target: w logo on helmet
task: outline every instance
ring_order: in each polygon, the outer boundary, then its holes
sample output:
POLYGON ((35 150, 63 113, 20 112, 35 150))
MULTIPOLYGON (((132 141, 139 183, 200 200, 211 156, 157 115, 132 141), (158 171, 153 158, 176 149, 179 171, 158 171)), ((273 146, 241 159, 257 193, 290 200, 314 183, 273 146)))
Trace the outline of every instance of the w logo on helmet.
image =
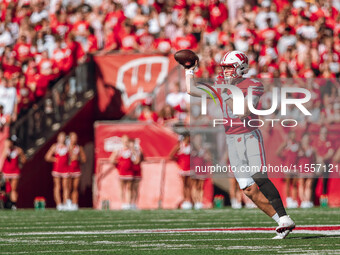
POLYGON ((235 55, 240 61, 245 63, 248 64, 248 58, 245 54, 239 53, 235 54, 235 55))

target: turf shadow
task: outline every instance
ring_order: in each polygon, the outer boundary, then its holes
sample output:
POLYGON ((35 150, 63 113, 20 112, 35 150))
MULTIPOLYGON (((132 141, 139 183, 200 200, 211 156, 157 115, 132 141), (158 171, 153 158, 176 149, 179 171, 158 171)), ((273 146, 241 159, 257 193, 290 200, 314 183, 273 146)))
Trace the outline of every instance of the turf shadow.
POLYGON ((309 236, 291 237, 285 239, 310 239, 325 238, 331 238, 336 237, 340 238, 340 235, 317 235, 313 236, 309 236))

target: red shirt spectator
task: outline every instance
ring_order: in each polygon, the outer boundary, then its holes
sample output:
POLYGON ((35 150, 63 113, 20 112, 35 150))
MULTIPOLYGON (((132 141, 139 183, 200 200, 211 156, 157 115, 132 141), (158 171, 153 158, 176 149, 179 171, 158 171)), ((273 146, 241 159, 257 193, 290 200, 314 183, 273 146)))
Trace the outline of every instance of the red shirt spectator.
POLYGON ((15 52, 13 52, 8 56, 4 57, 4 58, 2 62, 2 69, 4 72, 4 76, 10 77, 14 74, 16 73, 20 73, 22 69, 21 68, 18 64, 15 58, 15 52))
POLYGON ((326 155, 332 148, 332 144, 331 141, 327 140, 320 139, 319 137, 315 139, 313 143, 313 147, 316 149, 317 153, 317 155, 321 156, 321 157, 326 155))
POLYGON ((299 144, 296 140, 296 134, 294 131, 290 131, 287 138, 285 142, 282 143, 277 152, 277 154, 283 161, 284 166, 288 166, 289 167, 293 166, 298 163, 297 162, 298 158, 299 144))
POLYGON ((154 42, 154 36, 149 33, 146 27, 146 29, 143 33, 138 36, 138 43, 140 46, 140 50, 143 51, 147 51, 151 49, 154 42))
POLYGON ((288 4, 289 6, 289 1, 287 0, 275 0, 272 2, 274 2, 277 8, 277 11, 280 13, 288 4))
POLYGON ((97 51, 98 49, 98 44, 96 36, 92 33, 88 35, 87 40, 86 47, 85 51, 89 53, 93 53, 97 51))
POLYGON ((38 71, 34 61, 30 61, 28 65, 27 69, 25 73, 26 81, 26 85, 34 92, 35 92, 37 84, 40 78, 40 76, 38 73, 38 71))
POLYGON ((126 51, 137 50, 138 48, 137 40, 137 36, 133 33, 131 25, 125 25, 123 29, 121 30, 121 34, 119 35, 120 39, 120 49, 124 51, 126 51))
POLYGON ((173 8, 176 9, 181 10, 185 8, 186 8, 187 5, 185 0, 176 0, 173 8))
POLYGON ((48 55, 47 51, 43 51, 45 52, 42 52, 42 58, 38 64, 38 70, 39 72, 42 76, 42 78, 48 80, 48 82, 56 78, 58 75, 59 70, 55 61, 56 60, 50 59, 49 60, 48 55))
POLYGON ((153 47, 158 51, 160 51, 162 53, 169 53, 171 50, 171 43, 170 39, 162 38, 158 38, 156 39, 155 39, 153 47))
POLYGON ((177 37, 174 42, 174 45, 173 45, 176 51, 183 49, 195 49, 197 46, 197 42, 195 37, 191 34, 187 34, 187 35, 181 37, 177 37))
POLYGON ((122 25, 125 19, 126 19, 123 11, 120 8, 119 9, 117 4, 115 4, 115 10, 112 11, 107 14, 104 20, 105 25, 107 25, 111 28, 116 28, 114 27, 120 26, 121 23, 122 25))
POLYGON ((72 66, 75 66, 80 62, 84 61, 85 54, 80 43, 76 41, 74 35, 71 33, 69 33, 66 43, 68 48, 70 49, 72 58, 72 66))
POLYGON ((225 4, 222 3, 221 4, 219 0, 214 0, 209 6, 210 20, 211 26, 214 28, 216 28, 222 25, 222 24, 228 17, 228 11, 225 5, 225 4))
POLYGON ((136 50, 137 48, 137 36, 132 34, 126 34, 128 35, 123 35, 121 38, 121 50, 125 51, 136 50))
POLYGON ((138 120, 142 121, 153 122, 157 122, 158 118, 157 114, 154 112, 152 112, 151 107, 147 105, 144 105, 143 108, 142 112, 138 119, 138 120))
POLYGON ((89 28, 89 26, 90 26, 88 22, 84 20, 80 20, 73 24, 72 30, 74 31, 76 35, 82 36, 86 36, 86 33, 89 28))
POLYGON ((57 45, 52 54, 51 59, 53 59, 56 65, 56 66, 60 71, 64 69, 65 61, 65 50, 61 48, 61 43, 59 42, 57 42, 57 45))
POLYGON ((36 98, 39 99, 45 96, 49 83, 49 79, 48 79, 42 75, 38 73, 36 73, 33 77, 35 80, 36 81, 32 82, 30 87, 33 86, 35 86, 35 90, 34 93, 36 98))
POLYGON ((259 39, 264 41, 264 40, 268 39, 270 40, 274 40, 276 43, 280 37, 280 35, 277 30, 277 29, 270 27, 267 28, 262 30, 257 34, 259 39))
POLYGON ((115 33, 109 28, 107 28, 105 29, 109 31, 105 31, 104 40, 104 51, 107 52, 118 49, 118 41, 117 41, 115 33))
POLYGON ((228 33, 223 30, 221 30, 218 35, 218 43, 221 45, 225 46, 229 44, 230 44, 231 39, 228 33))
POLYGON ((72 29, 72 25, 70 25, 67 21, 67 14, 63 12, 58 16, 57 15, 57 19, 55 23, 56 24, 51 25, 52 32, 55 34, 57 34, 64 38, 66 38, 68 34, 71 30, 72 29))
POLYGON ((21 109, 25 109, 25 110, 29 109, 30 105, 34 102, 34 94, 30 87, 26 86, 26 80, 25 76, 21 75, 23 76, 19 77, 19 81, 17 89, 17 95, 18 109, 18 113, 20 113, 21 109))
POLYGON ((22 38, 14 47, 13 50, 16 54, 16 58, 19 62, 23 62, 27 61, 31 56, 32 58, 31 49, 31 45, 25 42, 26 41, 25 37, 26 36, 22 36, 22 38), (21 41, 24 40, 25 40, 25 41, 21 41))
POLYGON ((62 69, 61 69, 64 73, 68 73, 73 67, 74 66, 74 62, 72 52, 70 48, 66 46, 67 47, 63 48, 64 54, 64 65, 62 69))

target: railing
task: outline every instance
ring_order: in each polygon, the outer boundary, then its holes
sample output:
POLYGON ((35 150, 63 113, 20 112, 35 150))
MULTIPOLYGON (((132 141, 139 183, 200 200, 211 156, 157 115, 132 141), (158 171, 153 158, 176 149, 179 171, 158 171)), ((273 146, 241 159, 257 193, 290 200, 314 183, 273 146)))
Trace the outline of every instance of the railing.
POLYGON ((93 61, 80 65, 75 68, 62 78, 48 90, 44 98, 43 98, 37 103, 33 105, 29 112, 16 121, 11 128, 11 135, 16 135, 18 138, 18 142, 28 156, 32 156, 37 149, 43 144, 73 116, 83 105, 86 101, 94 95, 95 87, 93 61))

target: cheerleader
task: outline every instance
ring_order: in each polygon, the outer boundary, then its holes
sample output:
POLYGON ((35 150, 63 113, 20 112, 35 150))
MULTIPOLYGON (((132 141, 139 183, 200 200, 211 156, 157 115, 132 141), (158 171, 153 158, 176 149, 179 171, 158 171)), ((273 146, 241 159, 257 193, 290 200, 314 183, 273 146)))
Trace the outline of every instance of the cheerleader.
POLYGON ((133 165, 132 164, 133 172, 133 178, 131 196, 131 209, 137 209, 137 206, 136 206, 139 195, 139 185, 142 178, 141 168, 141 164, 144 159, 144 157, 143 152, 140 146, 140 141, 137 137, 136 139, 131 139, 130 143, 130 147, 135 149, 135 156, 132 157, 133 165))
POLYGON ((78 210, 78 206, 79 190, 78 192, 80 178, 81 174, 80 164, 86 162, 86 156, 82 146, 77 145, 78 139, 78 137, 76 133, 72 132, 69 134, 69 144, 68 148, 69 158, 69 172, 70 196, 71 200, 70 207, 71 210, 78 210))
POLYGON ((4 162, 2 168, 0 169, 3 173, 6 184, 6 187, 10 187, 10 199, 12 203, 12 209, 16 211, 16 205, 18 197, 17 189, 18 181, 20 176, 20 172, 19 161, 22 165, 26 162, 26 158, 24 154, 22 149, 14 145, 13 139, 6 139, 4 146, 4 150, 1 156, 0 162, 4 162))
MULTIPOLYGON (((291 167, 297 164, 299 147, 299 143, 296 140, 296 134, 293 130, 288 133, 288 137, 287 141, 283 142, 279 148, 277 154, 283 161, 283 165, 287 167, 291 167)), ((286 183, 286 202, 287 208, 297 208, 298 206, 297 197, 298 199, 298 194, 297 181, 296 174, 292 172, 286 174, 287 175, 285 179, 286 183)), ((294 169, 289 169, 292 170, 294 169)))
POLYGON ((192 207, 192 197, 191 192, 192 184, 191 177, 192 173, 190 163, 190 135, 188 134, 184 134, 182 139, 173 149, 170 154, 170 159, 175 160, 176 160, 178 165, 180 169, 180 175, 182 179, 183 185, 183 194, 184 200, 180 207, 183 209, 191 209, 192 207))
POLYGON ((199 170, 194 172, 192 176, 192 196, 194 204, 195 209, 203 209, 203 189, 205 180, 209 177, 208 166, 210 166, 212 162, 210 152, 203 148, 202 135, 198 134, 194 136, 193 140, 192 161, 192 165, 196 168, 195 166, 199 166, 199 170))
POLYGON ((305 133, 302 138, 299 153, 299 161, 298 166, 302 166, 300 174, 301 174, 301 178, 299 180, 299 194, 301 201, 301 208, 310 208, 314 206, 312 199, 312 185, 314 173, 310 172, 309 166, 315 163, 316 157, 315 149, 312 146, 309 133, 305 133), (304 167, 307 166, 307 168, 304 167))
POLYGON ((60 211, 66 209, 66 204, 69 197, 69 183, 68 185, 69 169, 68 163, 69 161, 68 148, 65 143, 66 139, 66 133, 62 132, 58 134, 57 143, 53 144, 48 151, 45 156, 45 160, 53 163, 53 168, 52 173, 54 185, 53 194, 54 192, 54 198, 56 205, 57 210, 60 211), (60 193, 61 191, 61 185, 63 192, 63 205, 62 202, 60 193))
POLYGON ((121 192, 122 209, 126 210, 131 208, 131 196, 133 177, 133 163, 132 159, 134 151, 133 147, 131 147, 129 138, 126 134, 121 137, 122 146, 119 150, 113 151, 110 157, 110 162, 115 165, 118 171, 121 185, 120 184, 121 192))

